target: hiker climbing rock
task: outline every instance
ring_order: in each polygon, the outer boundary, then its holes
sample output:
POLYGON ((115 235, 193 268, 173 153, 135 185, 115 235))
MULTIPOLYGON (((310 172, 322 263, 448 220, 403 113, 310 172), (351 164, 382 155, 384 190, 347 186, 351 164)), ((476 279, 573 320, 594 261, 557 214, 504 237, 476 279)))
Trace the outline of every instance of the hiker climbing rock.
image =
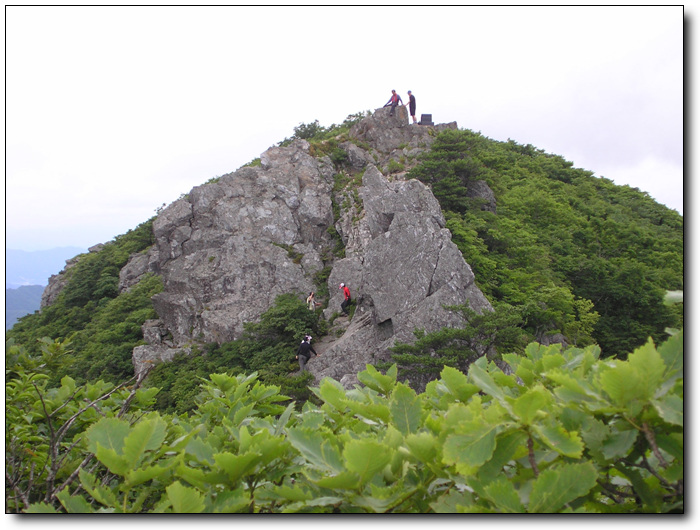
POLYGON ((392 90, 392 94, 389 100, 384 106, 385 107, 391 105, 390 116, 393 116, 396 107, 400 102, 403 106, 403 103, 401 97, 397 94, 395 90, 392 90))
POLYGON ((340 288, 343 292, 344 296, 344 300, 341 304, 341 309, 346 316, 350 315, 348 314, 347 308, 351 301, 351 296, 349 288, 343 283, 341 283, 340 288))
POLYGON ((301 372, 305 371, 306 364, 311 356, 312 352, 314 356, 318 356, 318 355, 310 343, 312 339, 308 334, 301 343, 298 349, 296 356, 298 360, 301 372))
POLYGON ((315 294, 314 292, 310 292, 310 293, 306 300, 306 303, 308 307, 311 311, 315 310, 316 306, 315 298, 315 294))
POLYGON ((416 101, 415 97, 412 93, 410 89, 408 92, 409 102, 409 112, 413 120, 413 124, 417 124, 416 115, 415 117, 416 109, 416 101))

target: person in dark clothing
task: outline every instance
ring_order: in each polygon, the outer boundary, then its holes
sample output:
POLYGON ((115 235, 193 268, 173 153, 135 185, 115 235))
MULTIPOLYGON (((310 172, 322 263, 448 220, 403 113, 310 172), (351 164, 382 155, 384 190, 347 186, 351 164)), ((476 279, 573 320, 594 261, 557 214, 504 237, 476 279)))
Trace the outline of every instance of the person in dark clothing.
POLYGON ((396 92, 395 90, 392 90, 392 94, 389 100, 384 106, 385 107, 391 105, 390 116, 393 116, 396 107, 399 103, 403 104, 403 103, 400 97, 396 92))
POLYGON ((312 337, 307 335, 301 343, 299 347, 296 355, 296 359, 298 359, 299 365, 302 372, 305 371, 306 364, 311 356, 312 352, 314 356, 318 355, 310 343, 312 337))
POLYGON ((351 301, 351 296, 349 288, 343 283, 340 284, 340 289, 343 290, 344 297, 344 301, 341 304, 341 309, 347 317, 348 313, 347 308, 351 301))
POLYGON ((409 108, 410 114, 413 120, 413 123, 416 124, 417 122, 415 114, 416 112, 416 101, 415 97, 409 89, 408 93, 409 101, 409 108))

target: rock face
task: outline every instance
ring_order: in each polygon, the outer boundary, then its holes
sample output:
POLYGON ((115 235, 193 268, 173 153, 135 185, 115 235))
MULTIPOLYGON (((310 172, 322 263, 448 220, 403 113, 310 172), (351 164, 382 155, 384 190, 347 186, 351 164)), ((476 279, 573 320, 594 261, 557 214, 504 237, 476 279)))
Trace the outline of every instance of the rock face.
MULTIPOLYGON (((333 320, 343 299, 338 286, 342 281, 348 285, 357 304, 354 318, 339 325, 344 333, 308 366, 315 378, 332 377, 349 388, 357 382, 356 374, 368 364, 390 359, 389 348, 398 342, 413 342, 415 329, 430 331, 463 324, 461 317, 443 307, 467 303, 478 312, 493 310, 474 282, 474 274, 453 242, 438 203, 429 188, 417 180, 405 180, 406 171, 429 146, 438 131, 457 128, 456 123, 431 126, 409 124, 406 109, 399 106, 394 117, 383 107, 353 126, 348 136, 337 144, 347 154, 342 166, 335 166, 328 156, 314 157, 309 142, 299 139, 285 147, 272 147, 260 156, 260 165, 245 167, 194 189, 161 211, 152 224, 156 243, 146 252, 131 256, 119 277, 120 293, 132 288, 147 272, 162 275, 164 290, 152 298, 159 319, 146 322, 142 328, 146 344, 133 349, 135 373, 142 377, 153 364, 170 360, 179 353, 189 354, 195 344, 233 341, 240 337, 246 322, 256 322, 280 294, 297 293, 301 299, 318 288, 314 279, 322 269, 331 267, 328 284, 331 295, 323 316, 333 320), (333 255, 337 234, 343 239, 345 255, 341 260, 333 255), (342 190, 334 189, 337 174, 345 175, 351 184, 342 190)), ((471 191, 490 208, 496 207, 488 186, 479 184, 471 191)), ((48 304, 54 291, 48 289, 42 306, 48 304)))
POLYGON ((335 263, 329 279, 331 293, 336 292, 324 313, 327 318, 339 310, 343 297, 338 286, 342 282, 349 286, 357 305, 355 314, 345 334, 321 356, 308 365, 318 381, 324 377, 336 378, 348 388, 357 383, 356 374, 369 364, 390 359, 389 348, 397 342, 413 342, 415 328, 428 332, 462 324, 461 317, 445 309, 444 305, 457 305, 467 303, 477 312, 492 311, 491 305, 474 283, 474 274, 451 239, 437 200, 421 182, 414 180, 390 182, 373 165, 363 175, 363 184, 359 191, 365 213, 348 236, 349 256, 335 263))
POLYGON ((316 289, 312 280, 314 274, 323 268, 321 254, 332 242, 327 230, 333 221, 331 198, 333 169, 329 159, 317 159, 309 155, 309 142, 298 140, 290 146, 273 148, 262 154, 260 167, 247 167, 220 178, 218 182, 193 188, 187 199, 180 199, 161 212, 154 222, 157 251, 157 268, 164 279, 164 291, 153 298, 155 309, 178 347, 193 340, 219 343, 234 340, 240 336, 245 322, 255 321, 282 293, 295 292, 302 295, 316 289))

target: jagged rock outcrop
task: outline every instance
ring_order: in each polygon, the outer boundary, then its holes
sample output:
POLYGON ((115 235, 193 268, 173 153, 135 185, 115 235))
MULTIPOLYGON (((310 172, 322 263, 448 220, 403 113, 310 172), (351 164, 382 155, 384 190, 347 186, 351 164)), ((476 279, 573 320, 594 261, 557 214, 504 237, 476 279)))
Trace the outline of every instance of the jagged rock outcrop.
POLYGON ((331 194, 333 171, 329 158, 316 159, 310 155, 308 141, 298 140, 288 147, 274 147, 261 155, 261 167, 245 167, 212 183, 194 188, 187 198, 178 200, 161 212, 154 222, 157 251, 157 267, 164 280, 164 291, 153 298, 155 308, 162 321, 172 335, 175 345, 180 346, 193 340, 219 343, 239 338, 245 322, 255 321, 274 301, 277 295, 290 292, 302 294, 315 290, 313 275, 323 268, 322 253, 332 242, 327 230, 333 221, 331 194))
POLYGON ((127 263, 120 271, 118 288, 120 293, 128 291, 131 287, 135 285, 142 279, 146 273, 158 273, 157 251, 156 247, 151 247, 148 251, 131 255, 127 263))
MULTIPOLYGON (((153 223, 155 243, 148 251, 132 255, 119 275, 119 292, 126 292, 148 273, 160 274, 165 289, 152 298, 158 318, 142 325, 145 344, 133 350, 135 372, 140 378, 156 363, 167 361, 180 353, 189 354, 195 344, 232 341, 240 337, 245 323, 258 320, 280 294, 295 292, 302 298, 317 287, 314 277, 326 267, 332 267, 328 281, 331 296, 324 311, 325 318, 334 319, 343 298, 337 286, 343 281, 351 288, 357 307, 352 321, 337 320, 334 328, 343 331, 308 367, 317 379, 332 377, 351 387, 366 364, 389 359, 389 348, 398 342, 413 342, 415 329, 430 331, 463 324, 460 316, 444 307, 467 303, 478 312, 493 310, 474 282, 474 275, 453 242, 438 203, 429 188, 417 180, 405 180, 406 172, 431 145, 438 131, 457 128, 456 123, 428 126, 409 124, 406 109, 399 106, 393 116, 383 107, 353 126, 337 146, 347 154, 342 167, 336 167, 328 156, 317 157, 306 140, 297 140, 285 147, 272 147, 260 156, 260 164, 243 168, 198 187, 160 211, 153 223), (333 190, 338 172, 349 173, 351 185, 344 190, 333 190), (339 233, 346 248, 342 260, 333 255, 339 233)), ((495 198, 486 183, 475 183, 469 194, 484 200, 484 208, 495 210, 495 198)), ((53 278, 42 299, 42 307, 51 303, 62 289, 61 276, 53 278)))
POLYGON ((390 116, 390 108, 380 108, 370 115, 353 126, 350 131, 350 136, 371 146, 371 154, 374 158, 374 163, 381 167, 385 166, 390 159, 399 159, 403 157, 415 158, 425 151, 433 141, 435 134, 448 129, 457 129, 456 122, 431 126, 425 126, 409 124, 408 117, 408 110, 404 107, 396 107, 394 116, 390 116))
MULTIPOLYGON (((54 303, 67 284, 70 277, 69 271, 77 264, 83 254, 80 254, 67 260, 64 269, 57 274, 49 277, 47 285, 42 294, 40 305, 40 310, 54 303)), ((104 246, 104 244, 97 244, 87 249, 89 253, 99 252, 104 246)))
POLYGON ((365 172, 359 194, 362 200, 364 215, 348 235, 348 246, 352 251, 348 257, 335 263, 329 279, 330 287, 336 292, 324 313, 327 318, 339 310, 343 297, 338 287, 341 281, 353 290, 357 305, 356 313, 346 332, 320 358, 314 358, 308 369, 319 379, 331 376, 349 388, 357 382, 356 374, 369 364, 390 359, 389 348, 397 342, 413 342, 415 328, 431 332, 447 326, 458 326, 464 323, 458 314, 446 310, 445 306, 469 303, 470 307, 479 313, 493 310, 488 301, 475 284, 473 272, 453 242, 437 201, 428 188, 416 180, 390 182, 373 165, 365 172))

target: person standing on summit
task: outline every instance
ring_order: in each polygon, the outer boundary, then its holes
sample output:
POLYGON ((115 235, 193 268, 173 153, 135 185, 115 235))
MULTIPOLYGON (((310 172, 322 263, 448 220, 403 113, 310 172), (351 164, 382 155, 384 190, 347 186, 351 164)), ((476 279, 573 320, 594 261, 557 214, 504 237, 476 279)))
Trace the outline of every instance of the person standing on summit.
POLYGON ((410 114, 413 120, 413 123, 416 124, 417 122, 415 114, 416 114, 416 101, 415 97, 412 93, 410 89, 408 92, 409 102, 409 108, 410 114))
POLYGON ((395 90, 391 90, 392 94, 389 100, 384 106, 385 107, 391 105, 390 116, 393 116, 396 107, 400 102, 403 106, 403 103, 400 96, 397 94, 395 90))

